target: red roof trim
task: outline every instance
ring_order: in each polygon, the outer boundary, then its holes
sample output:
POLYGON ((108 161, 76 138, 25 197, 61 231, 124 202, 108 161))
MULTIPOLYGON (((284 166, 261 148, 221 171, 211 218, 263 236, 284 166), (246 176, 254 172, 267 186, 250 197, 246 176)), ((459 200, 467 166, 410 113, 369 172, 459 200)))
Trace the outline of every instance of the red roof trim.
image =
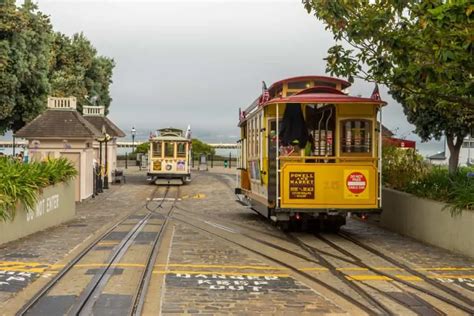
POLYGON ((375 100, 370 98, 366 98, 335 94, 325 93, 318 94, 299 94, 281 98, 275 98, 265 103, 265 106, 269 104, 276 103, 335 103, 339 104, 342 103, 379 104, 385 105, 386 102, 379 100, 375 100))

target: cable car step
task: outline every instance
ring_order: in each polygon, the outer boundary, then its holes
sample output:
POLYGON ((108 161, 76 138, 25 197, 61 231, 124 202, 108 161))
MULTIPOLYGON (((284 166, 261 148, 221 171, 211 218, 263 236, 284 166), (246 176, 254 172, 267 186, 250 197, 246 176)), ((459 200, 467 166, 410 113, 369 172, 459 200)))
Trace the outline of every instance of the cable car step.
POLYGON ((155 184, 158 185, 182 185, 184 184, 182 179, 157 179, 156 181, 155 179, 155 184))

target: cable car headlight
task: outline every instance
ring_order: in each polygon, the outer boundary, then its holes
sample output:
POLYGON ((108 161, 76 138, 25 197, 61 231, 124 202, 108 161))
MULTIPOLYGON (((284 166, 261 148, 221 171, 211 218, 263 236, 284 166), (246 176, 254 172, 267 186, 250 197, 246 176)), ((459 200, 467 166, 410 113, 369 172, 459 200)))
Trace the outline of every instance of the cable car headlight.
POLYGON ((172 169, 172 165, 168 164, 166 166, 166 170, 169 171, 172 169))

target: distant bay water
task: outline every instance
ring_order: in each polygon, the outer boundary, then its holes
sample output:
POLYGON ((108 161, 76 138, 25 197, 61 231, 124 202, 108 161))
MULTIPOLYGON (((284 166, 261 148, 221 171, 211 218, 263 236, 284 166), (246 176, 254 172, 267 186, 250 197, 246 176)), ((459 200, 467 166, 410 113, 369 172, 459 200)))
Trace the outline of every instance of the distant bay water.
MULTIPOLYGON (((201 140, 207 143, 224 143, 222 144, 234 143, 238 140, 238 136, 234 135, 221 135, 218 133, 206 131, 193 131, 192 136, 201 140)), ((416 146, 419 153, 425 157, 435 154, 444 150, 444 140, 438 141, 432 141, 423 143, 413 137, 409 139, 417 141, 416 146)), ((140 142, 147 141, 149 136, 150 130, 138 130, 135 139, 136 143, 140 142)), ((237 150, 219 149, 215 152, 219 155, 228 156, 230 152, 233 156, 237 155, 237 150)), ((4 135, 0 135, 0 140, 5 141, 12 141, 12 135, 10 131, 4 135)), ((131 133, 124 130, 126 136, 119 141, 132 141, 131 133)), ((13 152, 11 148, 0 148, 0 152, 9 155, 13 152)), ((117 154, 124 154, 127 152, 131 152, 131 148, 120 148, 117 154)))

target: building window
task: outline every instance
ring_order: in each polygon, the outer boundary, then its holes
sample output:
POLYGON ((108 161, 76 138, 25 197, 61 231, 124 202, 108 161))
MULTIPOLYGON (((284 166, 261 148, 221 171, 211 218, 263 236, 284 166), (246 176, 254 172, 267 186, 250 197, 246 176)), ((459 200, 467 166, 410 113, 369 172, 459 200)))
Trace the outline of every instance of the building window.
POLYGON ((161 157, 162 153, 162 143, 160 142, 153 142, 152 145, 152 151, 153 157, 161 157))
POLYGON ((341 153, 370 153, 372 149, 371 134, 371 122, 366 120, 342 120, 341 147, 341 153))
POLYGON ((463 148, 467 148, 471 147, 469 148, 474 148, 474 142, 464 141, 462 146, 463 148))
POLYGON ((165 157, 170 158, 174 158, 174 143, 166 142, 165 145, 165 157))

